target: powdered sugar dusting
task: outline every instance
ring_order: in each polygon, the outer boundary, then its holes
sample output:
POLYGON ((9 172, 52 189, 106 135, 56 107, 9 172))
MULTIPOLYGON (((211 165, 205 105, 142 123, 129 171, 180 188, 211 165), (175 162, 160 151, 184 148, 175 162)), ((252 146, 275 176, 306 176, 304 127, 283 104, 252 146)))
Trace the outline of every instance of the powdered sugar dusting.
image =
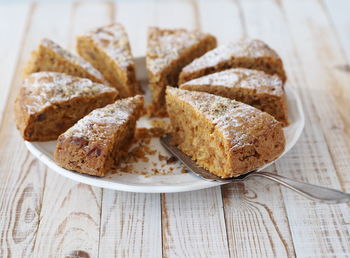
POLYGON ((209 35, 196 31, 188 31, 183 29, 169 30, 163 30, 156 28, 150 28, 148 35, 147 58, 146 57, 147 66, 148 70, 155 74, 160 72, 169 65, 171 64, 171 62, 179 58, 183 52, 194 45, 198 43, 204 38, 209 35))
POLYGON ((96 83, 88 79, 71 76, 63 73, 51 72, 37 72, 29 75, 24 81, 22 86, 24 91, 25 96, 24 105, 28 113, 34 113, 39 111, 48 106, 80 96, 94 96, 106 92, 117 92, 114 88, 109 87, 102 84, 96 83))
POLYGON ((44 39, 41 41, 41 45, 50 49, 55 52, 63 58, 76 65, 81 67, 88 73, 94 77, 102 82, 105 82, 104 78, 101 73, 92 66, 92 65, 81 58, 69 52, 51 40, 48 39, 44 39))
POLYGON ((134 64, 134 60, 132 56, 129 41, 125 30, 122 24, 115 23, 110 25, 93 30, 82 36, 90 37, 95 43, 97 45, 103 49, 107 54, 111 58, 116 61, 119 66, 123 69, 126 70, 128 66, 134 64))
POLYGON ((70 136, 81 138, 88 140, 101 141, 103 144, 103 140, 107 138, 111 131, 115 132, 118 128, 127 123, 130 118, 139 110, 143 99, 141 96, 136 96, 117 101, 102 108, 96 109, 86 116, 77 122, 74 126, 67 130, 64 134, 67 137, 72 137, 70 136))
POLYGON ((275 51, 270 48, 267 44, 260 40, 254 39, 242 39, 237 42, 232 42, 225 45, 220 46, 208 52, 202 56, 196 59, 182 70, 183 73, 190 73, 209 67, 215 66, 222 62, 227 61, 234 57, 238 58, 241 57, 255 58, 264 57, 272 57, 278 59, 280 58, 275 51))
POLYGON ((192 86, 210 86, 240 89, 238 88, 251 89, 255 90, 255 94, 269 94, 273 95, 280 96, 284 95, 283 84, 282 80, 276 75, 269 75, 262 71, 240 68, 235 68, 226 70, 201 77, 194 79, 183 84, 180 87, 185 89, 192 86))
POLYGON ((190 91, 167 87, 167 94, 171 94, 180 100, 190 105, 212 123, 223 135, 227 140, 231 147, 236 147, 250 144, 254 136, 258 135, 265 132, 270 128, 278 124, 278 121, 268 114, 261 111, 253 107, 234 100, 202 92, 190 91))

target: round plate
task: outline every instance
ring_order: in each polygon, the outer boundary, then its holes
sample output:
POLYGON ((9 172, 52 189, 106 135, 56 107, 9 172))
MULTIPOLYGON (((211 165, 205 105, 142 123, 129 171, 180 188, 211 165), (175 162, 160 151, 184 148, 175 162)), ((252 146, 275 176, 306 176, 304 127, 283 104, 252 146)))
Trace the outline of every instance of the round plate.
MULTIPOLYGON (((197 190, 217 186, 223 183, 210 182, 204 180, 191 173, 181 173, 181 169, 174 167, 174 173, 165 175, 147 175, 124 173, 110 174, 103 178, 85 175, 70 171, 60 167, 53 161, 53 154, 55 149, 56 141, 51 141, 47 142, 25 142, 26 145, 30 152, 55 172, 70 179, 83 183, 99 187, 123 191, 136 192, 155 193, 179 192, 197 190)), ((300 136, 304 126, 304 115, 300 99, 294 90, 286 83, 285 88, 287 99, 290 125, 284 128, 286 140, 286 147, 280 158, 288 152, 295 144, 300 136)), ((140 162, 134 165, 151 171, 154 166, 152 163, 159 161, 158 154, 167 155, 167 153, 160 143, 158 139, 152 139, 151 143, 152 147, 157 150, 157 154, 149 157, 149 162, 140 162)), ((147 78, 144 61, 144 58, 136 58, 136 64, 137 76, 140 81, 146 82, 147 78)), ((149 119, 143 117, 138 122, 137 127, 150 127, 149 119)), ((149 98, 149 92, 146 91, 146 99, 149 98)), ((259 169, 260 170, 272 164, 273 162, 259 169)))

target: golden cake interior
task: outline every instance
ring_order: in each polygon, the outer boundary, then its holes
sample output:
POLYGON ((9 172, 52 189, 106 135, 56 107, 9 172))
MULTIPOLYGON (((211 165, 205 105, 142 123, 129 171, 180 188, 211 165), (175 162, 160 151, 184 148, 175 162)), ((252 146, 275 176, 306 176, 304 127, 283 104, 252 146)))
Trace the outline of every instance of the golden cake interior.
POLYGON ((81 35, 77 38, 77 50, 80 55, 102 73, 104 77, 112 87, 115 87, 119 91, 122 98, 133 96, 139 91, 135 73, 135 65, 127 35, 125 29, 121 24, 115 23, 89 32, 85 34, 81 35))
POLYGON ((143 104, 143 97, 139 95, 138 96, 120 100, 103 108, 95 110, 81 120, 74 126, 59 137, 54 156, 57 163, 61 166, 68 169, 82 173, 98 176, 104 176, 112 169, 116 167, 121 157, 126 154, 128 149, 132 142, 137 120, 140 116, 143 104))
POLYGON ((223 178, 233 177, 248 172, 276 159, 284 151, 285 141, 282 126, 273 117, 252 107, 236 101, 206 93, 201 92, 189 91, 168 87, 166 96, 168 113, 173 127, 173 134, 174 144, 178 146, 184 153, 192 157, 198 165, 223 178))

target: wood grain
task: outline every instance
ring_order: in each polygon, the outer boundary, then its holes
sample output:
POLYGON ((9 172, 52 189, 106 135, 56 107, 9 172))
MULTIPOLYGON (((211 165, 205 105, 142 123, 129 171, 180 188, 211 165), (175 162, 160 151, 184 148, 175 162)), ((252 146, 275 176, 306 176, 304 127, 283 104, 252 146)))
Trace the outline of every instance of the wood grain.
MULTIPOLYGON (((103 190, 100 237, 99 257, 160 257, 162 253, 161 224, 161 209, 160 194, 148 194, 126 193, 109 190, 103 190)), ((146 35, 147 26, 140 27, 139 23, 147 24, 151 21, 150 17, 151 11, 150 4, 130 2, 119 2, 113 6, 114 15, 113 16, 114 21, 121 22, 125 26, 128 31, 131 42, 134 55, 138 53, 145 54, 145 48, 143 44, 145 44, 146 35), (139 18, 135 21, 134 16, 130 16, 130 10, 135 10, 139 18), (149 11, 144 12, 145 9, 149 11)))
MULTIPOLYGON (((290 153, 277 164, 278 173, 304 181, 332 187, 339 188, 339 183, 322 128, 322 124, 321 113, 318 114, 320 98, 325 98, 329 93, 322 91, 320 77, 311 76, 319 58, 313 60, 314 65, 304 65, 316 49, 309 48, 303 51, 304 45, 311 45, 313 41, 320 41, 319 37, 311 38, 306 26, 299 24, 294 30, 289 27, 298 20, 302 20, 300 6, 290 7, 294 4, 288 1, 288 6, 280 5, 273 1, 263 1, 256 5, 251 2, 242 4, 249 21, 251 22, 249 35, 257 37, 263 37, 283 55, 289 77, 290 84, 298 89, 304 105, 306 116, 306 126, 302 137, 290 153), (270 14, 262 16, 252 15, 257 13, 270 14)), ((282 192, 291 229, 296 256, 317 257, 331 255, 331 253, 346 253, 349 239, 347 233, 349 229, 346 221, 348 210, 345 205, 331 206, 313 203, 283 188, 282 192), (339 214, 346 215, 340 218, 339 214), (334 241, 335 236, 338 240, 334 241)), ((306 9, 315 12, 315 7, 302 8, 306 9)), ((327 102, 323 102, 322 106, 329 106, 327 102)), ((310 12, 306 17, 310 18, 310 12)))
MULTIPOLYGON (((228 241, 231 257, 287 256, 293 256, 295 251, 291 242, 291 234, 280 189, 278 185, 258 180, 250 180, 244 184, 233 184, 222 187, 225 219, 228 237, 228 241)), ((212 3, 204 1, 198 3, 201 17, 203 21, 203 30, 218 35, 219 42, 227 43, 238 39, 247 34, 246 27, 248 23, 245 19, 241 3, 230 1, 219 1, 223 8, 215 7, 212 3), (235 26, 228 26, 229 31, 226 33, 217 33, 218 28, 223 24, 232 24, 235 26), (219 11, 225 9, 224 13, 219 11)))
POLYGON ((224 217, 220 187, 191 192, 182 193, 164 194, 162 200, 162 215, 163 237, 163 255, 166 257, 229 257, 228 247, 224 217))
POLYGON ((101 220, 101 225, 99 257, 162 257, 162 252, 161 225, 160 202, 160 194, 154 194, 125 193, 111 190, 104 190, 103 195, 103 202, 101 220))
POLYGON ((350 211, 348 205, 324 205, 309 201, 273 183, 256 179, 247 182, 193 192, 172 194, 147 194, 125 193, 101 189, 73 182, 50 171, 30 155, 15 128, 13 117, 13 103, 21 81, 21 70, 30 53, 37 45, 41 38, 47 37, 74 51, 76 35, 94 27, 106 24, 116 20, 122 22, 128 30, 134 55, 139 56, 145 53, 147 26, 196 28, 216 35, 222 44, 246 36, 262 39, 278 51, 284 60, 290 84, 300 95, 306 112, 306 127, 298 144, 269 170, 299 180, 350 191, 350 119, 349 115, 350 105, 350 69, 349 2, 345 0, 280 1, 276 0, 234 0, 202 1, 189 0, 173 1, 120 1, 116 2, 68 2, 25 4, 0 4, 0 35, 6 35, 6 40, 0 40, 0 88, 0 257, 221 257, 347 257, 350 252, 350 211))
MULTIPOLYGON (((54 31, 57 25, 53 19, 48 18, 40 7, 35 4, 28 6, 28 17, 23 17, 26 22, 26 26, 24 30, 18 56, 19 58, 14 71, 12 82, 8 85, 11 89, 5 108, 4 115, 1 123, 0 138, 1 146, 7 147, 2 149, 2 155, 0 155, 0 177, 1 181, 0 196, 0 207, 1 213, 0 226, 1 230, 0 245, 0 257, 6 257, 10 256, 17 257, 28 257, 32 252, 35 244, 38 225, 40 222, 40 216, 46 172, 46 167, 31 156, 25 147, 22 139, 15 128, 13 116, 13 104, 17 91, 22 79, 20 75, 23 65, 31 50, 38 42, 40 35, 36 32, 41 31, 54 31), (42 23, 42 20, 38 17, 47 18, 46 23, 42 23)), ((15 12, 11 15, 16 16, 15 12)))
MULTIPOLYGON (((102 198, 102 189, 79 183, 73 181, 65 178, 53 172, 49 172, 46 179, 43 202, 41 213, 41 220, 37 234, 37 239, 34 251, 38 257, 62 257, 66 256, 91 257, 97 257, 99 250, 99 241, 102 198), (48 242, 44 240, 52 239, 48 242)), ((63 33, 61 34, 62 38, 57 38, 57 42, 63 46, 74 50, 75 44, 75 37, 79 34, 98 26, 104 25, 111 22, 110 7, 107 3, 96 3, 82 2, 80 3, 66 4, 64 8, 53 7, 62 27, 63 33)), ((47 13, 52 14, 53 10, 47 9, 47 13)), ((51 5, 44 7, 51 8, 51 5)), ((59 4, 60 7, 64 5, 59 4)))
MULTIPOLYGON (((220 187, 187 193, 162 194, 162 226, 163 248, 163 257, 228 257, 228 249, 226 232, 221 200, 221 191, 220 187)), ((155 6, 154 13, 155 25, 167 28, 176 28, 199 29, 197 5, 189 1, 182 1, 169 3, 160 0, 155 6), (181 19, 177 16, 181 12, 181 19)))
POLYGON ((0 69, 0 79, 1 77, 0 86, 1 89, 0 94, 0 122, 2 119, 3 113, 6 106, 8 94, 13 77, 16 70, 16 65, 19 57, 20 49, 23 37, 25 34, 26 22, 28 21, 28 17, 29 5, 19 4, 15 4, 11 5, 0 5, 0 34, 7 39, 0 41, 0 54, 1 58, 0 69), (9 23, 12 26, 8 26, 9 23))

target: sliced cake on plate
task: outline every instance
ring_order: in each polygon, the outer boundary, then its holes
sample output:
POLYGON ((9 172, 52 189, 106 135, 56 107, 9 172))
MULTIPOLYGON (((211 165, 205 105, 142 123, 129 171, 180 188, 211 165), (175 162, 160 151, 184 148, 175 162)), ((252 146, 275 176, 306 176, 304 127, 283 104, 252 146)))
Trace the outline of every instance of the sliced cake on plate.
POLYGON ((117 166, 119 160, 126 152, 131 143, 134 136, 136 121, 139 117, 143 108, 143 97, 139 95, 119 100, 114 103, 93 111, 89 114, 80 120, 72 127, 62 134, 58 139, 54 156, 56 163, 61 167, 81 173, 102 177, 106 175, 109 171, 117 166))
POLYGON ((165 90, 166 86, 171 85, 176 86, 178 82, 178 77, 182 68, 188 64, 194 59, 202 55, 216 46, 216 40, 214 36, 197 31, 190 31, 183 29, 161 29, 153 27, 149 29, 148 37, 146 63, 147 71, 148 71, 149 87, 151 89, 153 100, 153 115, 162 115, 166 114, 165 105, 165 90))
POLYGON ((277 74, 285 83, 286 77, 282 61, 278 54, 265 43, 263 41, 255 39, 243 39, 237 42, 232 42, 225 45, 222 45, 210 51, 201 57, 196 59, 181 71, 179 82, 181 84, 187 81, 212 73, 232 68, 246 68, 264 71, 269 74, 277 74))
POLYGON ((223 178, 234 177, 260 167, 276 159, 283 152, 285 145, 285 139, 282 127, 280 123, 270 115, 255 108, 237 101, 203 92, 189 91, 176 88, 168 87, 166 94, 167 109, 173 128, 173 136, 174 144, 178 146, 183 152, 192 157, 198 165, 209 170, 210 172, 223 178))
POLYGON ((77 50, 80 56, 90 63, 103 74, 104 78, 108 81, 110 85, 118 90, 122 98, 133 96, 139 91, 135 73, 135 66, 134 59, 132 55, 127 33, 122 25, 118 23, 116 23, 102 27, 92 30, 85 34, 81 35, 77 38, 77 50))
POLYGON ((26 76, 32 73, 44 71, 48 71, 65 73, 70 75, 89 79, 95 82, 101 83, 108 84, 100 72, 96 69, 89 63, 83 59, 75 55, 64 49, 60 46, 51 40, 47 39, 43 39, 40 43, 37 50, 32 52, 31 57, 24 69, 24 75, 26 76))
POLYGON ((206 92, 239 101, 253 106, 273 116, 285 126, 288 126, 288 113, 285 93, 282 80, 276 75, 269 75, 262 71, 240 68, 235 68, 211 74, 189 81, 179 86, 182 89, 206 92))
POLYGON ((92 80, 71 76, 66 74, 53 72, 40 72, 30 74, 24 81, 15 102, 15 115, 17 127, 26 141, 41 141, 54 140, 77 121, 94 109, 99 108, 114 102, 118 95, 117 91, 113 88, 97 83, 90 81, 92 80))

